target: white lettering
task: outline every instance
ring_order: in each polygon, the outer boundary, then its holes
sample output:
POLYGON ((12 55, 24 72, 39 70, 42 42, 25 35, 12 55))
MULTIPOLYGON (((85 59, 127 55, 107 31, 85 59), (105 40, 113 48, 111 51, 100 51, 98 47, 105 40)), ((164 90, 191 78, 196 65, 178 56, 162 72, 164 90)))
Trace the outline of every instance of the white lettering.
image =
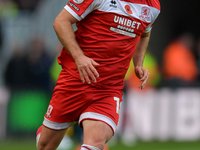
POLYGON ((132 21, 130 20, 127 21, 127 26, 131 26, 132 21))
POLYGON ((123 24, 124 20, 124 18, 120 17, 119 22, 119 24, 123 24))
POLYGON ((109 29, 114 32, 128 36, 135 38, 136 36, 136 34, 127 32, 127 31, 122 30, 112 27, 109 29))
POLYGON ((120 99, 118 97, 114 97, 114 99, 116 102, 116 113, 119 114, 120 105, 121 103, 120 104, 120 99))
POLYGON ((133 20, 132 25, 132 26, 130 27, 135 28, 135 26, 136 22, 134 21, 133 20))
POLYGON ((119 20, 119 16, 115 16, 114 21, 116 24, 119 20))
POLYGON ((137 29, 139 29, 139 28, 141 24, 142 23, 137 22, 137 29))
POLYGON ((126 25, 127 18, 126 20, 125 18, 124 25, 126 25))
POLYGON ((117 16, 114 17, 114 22, 117 23, 118 23, 125 26, 130 27, 135 29, 135 28, 139 29, 141 24, 140 22, 132 21, 132 20, 117 16))

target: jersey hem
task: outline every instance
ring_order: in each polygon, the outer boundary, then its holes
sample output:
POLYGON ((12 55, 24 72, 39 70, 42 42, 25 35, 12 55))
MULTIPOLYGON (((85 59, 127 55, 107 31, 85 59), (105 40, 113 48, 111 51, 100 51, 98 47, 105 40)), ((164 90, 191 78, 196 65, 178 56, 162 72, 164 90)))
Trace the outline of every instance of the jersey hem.
POLYGON ((151 28, 149 29, 144 31, 144 33, 147 33, 151 31, 153 29, 151 28))

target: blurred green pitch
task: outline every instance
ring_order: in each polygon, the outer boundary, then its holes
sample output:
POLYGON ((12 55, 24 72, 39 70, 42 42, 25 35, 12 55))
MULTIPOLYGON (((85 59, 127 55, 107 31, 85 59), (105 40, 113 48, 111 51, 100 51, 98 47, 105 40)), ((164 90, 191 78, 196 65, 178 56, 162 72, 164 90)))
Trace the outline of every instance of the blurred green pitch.
MULTIPOLYGON (((120 142, 116 145, 109 148, 109 150, 200 150, 200 141, 190 142, 175 142, 169 141, 171 142, 138 142, 132 147, 127 147, 120 143, 120 142)), ((35 141, 33 140, 21 140, 17 139, 19 140, 13 140, 1 141, 0 144, 0 150, 36 150, 35 143, 35 141)), ((70 149, 73 150, 75 149, 70 149)))

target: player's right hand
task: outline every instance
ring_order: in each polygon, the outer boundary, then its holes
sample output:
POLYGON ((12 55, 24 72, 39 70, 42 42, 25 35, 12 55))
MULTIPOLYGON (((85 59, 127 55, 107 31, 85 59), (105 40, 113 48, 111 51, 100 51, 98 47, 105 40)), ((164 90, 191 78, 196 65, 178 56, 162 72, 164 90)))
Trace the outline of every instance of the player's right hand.
POLYGON ((96 77, 99 77, 99 74, 95 68, 95 67, 99 65, 99 64, 92 59, 84 55, 81 55, 77 58, 76 58, 75 62, 80 75, 81 80, 83 83, 86 82, 89 84, 91 83, 91 79, 90 81, 91 78, 94 83, 96 83, 97 82, 96 77))

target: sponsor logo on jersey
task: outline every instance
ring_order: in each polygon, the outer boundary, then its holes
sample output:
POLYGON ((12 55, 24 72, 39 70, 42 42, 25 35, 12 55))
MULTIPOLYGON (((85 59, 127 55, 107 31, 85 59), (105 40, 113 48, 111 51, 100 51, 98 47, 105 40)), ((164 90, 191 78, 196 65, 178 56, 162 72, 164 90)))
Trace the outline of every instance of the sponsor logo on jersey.
POLYGON ((140 22, 137 22, 133 20, 126 18, 115 15, 114 20, 114 22, 118 24, 117 27, 118 28, 111 27, 110 30, 114 32, 128 36, 135 38, 136 36, 136 34, 134 32, 135 29, 139 29, 139 28, 141 24, 140 22))
POLYGON ((132 14, 132 11, 130 6, 129 5, 125 5, 125 9, 128 14, 132 14))
POLYGON ((73 2, 77 4, 81 4, 84 0, 73 0, 73 2))
POLYGON ((141 15, 139 17, 143 20, 149 20, 150 18, 150 8, 148 7, 142 7, 141 11, 141 15))
POLYGON ((137 22, 126 18, 117 16, 115 14, 114 21, 114 22, 119 24, 122 25, 133 28, 136 29, 134 28, 138 29, 139 29, 139 28, 141 24, 140 22, 137 22))
POLYGON ((72 7, 77 11, 81 10, 74 4, 69 1, 68 4, 68 5, 72 7))
POLYGON ((46 115, 49 119, 50 118, 52 117, 50 115, 53 109, 53 106, 49 105, 48 109, 47 110, 46 115))
POLYGON ((117 8, 117 2, 115 0, 111 0, 110 3, 111 3, 110 6, 111 7, 117 8))
POLYGON ((130 33, 126 31, 112 27, 109 29, 114 32, 128 36, 133 37, 135 38, 136 36, 136 34, 132 33, 130 33))

